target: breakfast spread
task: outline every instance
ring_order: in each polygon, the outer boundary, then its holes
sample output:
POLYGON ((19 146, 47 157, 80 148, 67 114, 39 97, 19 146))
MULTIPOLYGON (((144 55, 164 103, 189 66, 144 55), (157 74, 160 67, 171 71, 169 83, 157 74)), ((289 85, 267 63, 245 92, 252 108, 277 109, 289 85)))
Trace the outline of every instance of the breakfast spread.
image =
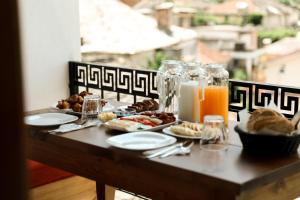
MULTIPOLYGON (((71 109, 75 112, 81 112, 82 110, 82 106, 84 99, 84 97, 88 95, 92 95, 93 94, 86 91, 83 91, 78 94, 71 95, 69 98, 60 100, 56 106, 57 108, 62 109, 71 109)), ((101 100, 102 107, 105 106, 105 105, 107 102, 103 100, 101 100)))
POLYGON ((247 123, 247 128, 249 132, 256 133, 260 132, 269 133, 275 135, 284 134, 288 134, 292 133, 295 129, 296 122, 297 120, 295 119, 291 121, 286 118, 281 114, 271 109, 265 108, 261 108, 253 112, 249 119, 247 123))
POLYGON ((141 102, 137 102, 127 107, 126 110, 134 111, 136 112, 151 111, 158 110, 159 108, 159 104, 153 99, 146 99, 141 102))

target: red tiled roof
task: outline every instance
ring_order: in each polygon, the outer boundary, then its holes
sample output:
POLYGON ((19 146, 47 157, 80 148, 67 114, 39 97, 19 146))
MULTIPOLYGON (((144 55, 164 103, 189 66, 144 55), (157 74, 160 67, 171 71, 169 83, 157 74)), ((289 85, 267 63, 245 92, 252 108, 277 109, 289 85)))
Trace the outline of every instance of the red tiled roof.
POLYGON ((206 64, 213 63, 217 63, 226 64, 231 58, 232 57, 228 54, 224 52, 221 52, 217 50, 210 48, 205 44, 201 42, 199 42, 198 46, 200 57, 200 59, 201 63, 206 64))
POLYGON ((241 7, 247 5, 247 9, 246 9, 248 13, 259 12, 259 10, 260 10, 258 6, 256 6, 252 0, 228 0, 223 3, 214 5, 209 8, 208 11, 209 13, 223 15, 235 15, 239 14, 239 11, 238 9, 241 5, 241 7))

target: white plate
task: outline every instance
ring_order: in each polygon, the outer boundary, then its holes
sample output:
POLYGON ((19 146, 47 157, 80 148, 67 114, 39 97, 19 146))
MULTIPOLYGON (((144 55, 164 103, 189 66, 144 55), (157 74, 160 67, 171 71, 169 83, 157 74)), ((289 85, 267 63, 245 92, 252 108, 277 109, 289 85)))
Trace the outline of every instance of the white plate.
MULTIPOLYGON (((50 107, 54 108, 58 110, 61 110, 71 114, 80 115, 81 115, 81 112, 76 112, 71 109, 60 109, 55 106, 58 104, 54 104, 54 105, 50 107)), ((105 106, 104 106, 102 111, 105 112, 111 112, 115 110, 115 108, 112 104, 111 105, 108 101, 105 106)))
POLYGON ((59 125, 75 121, 79 118, 77 116, 61 113, 41 113, 43 114, 39 114, 28 116, 25 117, 25 123, 29 125, 38 126, 50 126, 59 125))
POLYGON ((128 133, 116 136, 111 137, 106 140, 107 143, 115 147, 131 150, 146 150, 158 148, 170 145, 176 142, 176 138, 162 134, 154 132, 146 131, 142 131, 140 132, 128 133))
MULTIPOLYGON (((137 128, 139 129, 133 130, 131 131, 124 128, 108 125, 110 124, 107 122, 103 124, 106 127, 110 129, 122 131, 128 132, 145 131, 155 131, 160 130, 167 127, 172 125, 175 124, 176 121, 166 124, 160 125, 154 127, 148 126, 150 125, 146 125, 140 124, 141 125, 137 128)), ((131 115, 133 116, 128 116, 128 118, 131 117, 135 117, 135 115, 131 115)), ((117 120, 119 119, 114 119, 117 120)))
POLYGON ((191 139, 201 139, 201 136, 189 136, 177 134, 172 131, 171 130, 170 128, 172 127, 166 127, 168 128, 164 128, 163 131, 162 129, 163 133, 173 136, 180 138, 191 139))

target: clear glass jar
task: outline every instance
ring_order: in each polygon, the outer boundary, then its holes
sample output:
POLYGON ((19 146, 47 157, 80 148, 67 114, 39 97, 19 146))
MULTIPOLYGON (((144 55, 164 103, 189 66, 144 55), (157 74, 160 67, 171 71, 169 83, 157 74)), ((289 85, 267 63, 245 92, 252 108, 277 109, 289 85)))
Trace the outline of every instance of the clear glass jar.
POLYGON ((200 122, 200 104, 204 99, 204 90, 207 84, 208 80, 208 76, 206 71, 200 63, 189 62, 185 64, 180 83, 178 109, 179 107, 178 113, 178 117, 180 120, 194 122, 200 122))
POLYGON ((178 101, 179 89, 180 79, 183 68, 183 64, 181 61, 171 60, 167 60, 163 61, 158 71, 157 76, 157 83, 158 93, 159 97, 160 111, 168 112, 177 113, 178 109, 178 101))
POLYGON ((228 124, 228 88, 229 74, 224 65, 220 64, 206 64, 208 65, 204 65, 206 71, 207 71, 209 78, 208 82, 208 86, 205 88, 205 92, 204 94, 205 98, 201 104, 201 114, 200 119, 202 123, 205 115, 219 115, 223 116, 225 125, 227 126, 228 124))

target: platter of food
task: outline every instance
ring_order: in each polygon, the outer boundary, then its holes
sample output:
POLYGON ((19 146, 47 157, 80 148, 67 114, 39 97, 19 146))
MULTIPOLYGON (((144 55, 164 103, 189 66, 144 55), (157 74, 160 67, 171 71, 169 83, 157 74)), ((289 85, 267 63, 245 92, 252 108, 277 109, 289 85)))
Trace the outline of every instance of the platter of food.
POLYGON ((201 139, 203 126, 202 124, 187 122, 183 122, 182 124, 170 126, 163 129, 163 133, 180 138, 191 139, 201 139))
POLYGON ((104 126, 110 129, 129 132, 140 131, 145 130, 149 131, 153 131, 160 130, 173 124, 177 121, 173 113, 158 112, 154 112, 148 111, 149 112, 140 113, 139 115, 135 115, 113 119, 104 123, 104 126))
MULTIPOLYGON (((65 99, 60 100, 57 104, 53 106, 54 108, 65 111, 65 112, 70 114, 81 115, 82 110, 82 106, 83 102, 85 96, 89 95, 93 95, 93 93, 90 93, 86 91, 83 91, 78 94, 74 94, 69 97, 65 99)), ((115 107, 111 104, 108 102, 104 100, 101 100, 102 107, 102 111, 107 112, 115 110, 115 107)))

